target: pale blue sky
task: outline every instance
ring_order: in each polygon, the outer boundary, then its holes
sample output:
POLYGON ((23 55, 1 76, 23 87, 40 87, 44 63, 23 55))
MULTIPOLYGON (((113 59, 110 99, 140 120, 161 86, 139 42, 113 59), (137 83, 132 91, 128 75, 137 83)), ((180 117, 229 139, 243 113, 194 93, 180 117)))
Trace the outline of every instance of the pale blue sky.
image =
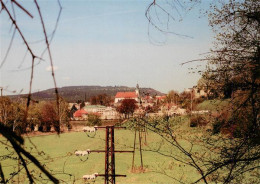
MULTIPOLYGON (((197 74, 189 74, 188 68, 204 63, 197 63, 181 66, 181 63, 189 60, 201 58, 201 54, 209 51, 212 40, 212 34, 208 25, 207 17, 199 18, 199 8, 206 7, 208 3, 204 4, 185 14, 183 21, 172 22, 168 27, 173 31, 180 34, 192 36, 192 38, 181 37, 171 34, 163 35, 154 29, 150 29, 151 36, 148 35, 148 21, 145 16, 145 11, 151 0, 124 0, 60 0, 63 8, 58 28, 51 46, 53 56, 58 87, 76 85, 102 85, 100 86, 116 85, 135 86, 137 81, 141 87, 151 87, 162 92, 167 92, 172 89, 180 91, 195 85, 200 76, 197 74), (154 39, 165 43, 158 45, 153 42, 154 39)), ((26 49, 18 34, 16 34, 12 49, 5 64, 0 70, 0 86, 12 91, 24 89, 24 93, 28 91, 30 75, 30 70, 23 70, 31 65, 31 59, 28 54, 26 59, 22 62, 26 49)), ((27 0, 22 3, 34 15, 34 19, 31 19, 21 11, 17 9, 16 13, 18 25, 20 26, 34 51, 39 55, 44 50, 44 43, 32 43, 35 41, 43 39, 43 35, 41 31, 41 27, 35 7, 31 0, 27 0)), ((43 90, 54 87, 49 70, 48 72, 49 63, 47 55, 44 56, 45 61, 40 63, 35 70, 35 77, 33 83, 33 91, 43 90)), ((59 10, 56 1, 52 0, 41 0, 40 3, 48 33, 51 33, 59 10)), ((6 13, 2 12, 0 16, 1 56, 2 61, 12 34, 10 31, 10 22, 7 18, 6 13)))

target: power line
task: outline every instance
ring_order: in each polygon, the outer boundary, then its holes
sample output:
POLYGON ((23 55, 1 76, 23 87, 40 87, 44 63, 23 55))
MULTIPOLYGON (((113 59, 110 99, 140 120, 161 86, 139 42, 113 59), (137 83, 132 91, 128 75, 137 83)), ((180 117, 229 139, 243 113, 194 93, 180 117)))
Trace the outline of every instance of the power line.
MULTIPOLYGON (((115 181, 116 177, 126 177, 126 175, 116 174, 115 169, 115 153, 132 153, 135 151, 127 151, 119 150, 115 150, 114 135, 114 129, 125 129, 125 127, 103 126, 105 127, 95 127, 95 129, 106 129, 106 135, 105 150, 89 150, 90 152, 94 152, 99 153, 104 152, 105 154, 105 174, 96 174, 98 173, 93 174, 95 179, 96 176, 101 176, 105 177, 105 184, 115 184, 115 181)), ((86 175, 86 177, 90 177, 90 175, 86 175)))

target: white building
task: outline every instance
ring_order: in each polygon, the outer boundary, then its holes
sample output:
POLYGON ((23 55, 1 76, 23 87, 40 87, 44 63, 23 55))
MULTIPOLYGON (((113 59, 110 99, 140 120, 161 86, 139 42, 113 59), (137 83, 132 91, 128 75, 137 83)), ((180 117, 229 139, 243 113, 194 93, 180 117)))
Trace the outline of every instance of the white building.
POLYGON ((116 110, 115 108, 103 106, 101 105, 87 105, 89 106, 85 106, 84 109, 87 113, 91 114, 91 113, 100 115, 100 118, 103 119, 119 119, 119 114, 116 110))
POLYGON ((116 96, 115 97, 115 101, 113 102, 117 103, 120 102, 125 99, 133 99, 137 101, 138 102, 140 102, 140 94, 139 85, 137 84, 135 91, 136 92, 117 92, 116 96))

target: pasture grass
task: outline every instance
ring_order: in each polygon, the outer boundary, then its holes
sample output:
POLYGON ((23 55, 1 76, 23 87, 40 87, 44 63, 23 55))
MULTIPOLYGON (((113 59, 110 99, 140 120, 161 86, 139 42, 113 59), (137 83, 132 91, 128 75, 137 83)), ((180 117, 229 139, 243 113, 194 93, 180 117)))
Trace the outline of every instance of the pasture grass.
MULTIPOLYGON (((64 183, 85 183, 82 178, 83 175, 88 174, 92 174, 96 172, 104 175, 104 162, 105 160, 104 153, 91 153, 88 157, 78 157, 74 155, 75 150, 82 150, 86 149, 97 150, 105 150, 105 130, 98 130, 95 136, 87 134, 83 132, 75 132, 42 136, 27 137, 24 148, 39 159, 41 162, 53 175, 64 183), (34 146, 37 145, 37 151, 34 146)), ((181 180, 190 181, 200 176, 193 169, 178 162, 169 157, 164 156, 154 151, 161 146, 160 152, 164 153, 175 152, 172 148, 167 145, 161 138, 161 137, 152 132, 148 132, 147 139, 147 145, 142 145, 142 149, 144 168, 144 173, 139 169, 140 163, 139 143, 137 138, 135 154, 135 166, 136 170, 133 173, 131 169, 132 163, 132 158, 133 154, 129 153, 116 153, 116 174, 126 174, 128 177, 119 177, 115 179, 117 184, 125 183, 142 184, 149 183, 180 183, 172 178, 177 178, 181 180)), ((133 150, 134 135, 134 131, 128 130, 115 130, 115 150, 133 150)), ((13 172, 17 171, 18 167, 17 160, 5 159, 1 161, 4 172, 6 178, 10 178, 13 172)), ((29 169, 39 181, 45 181, 46 177, 42 174, 40 172, 33 164, 29 164, 29 169)), ((22 183, 29 183, 25 176, 25 172, 23 169, 19 176, 19 181, 22 183)), ((10 153, 10 147, 9 151, 0 143, 0 155, 4 155, 10 153)), ((102 177, 97 177, 95 183, 104 183, 104 178, 102 177)), ((11 180, 14 182, 18 182, 18 177, 17 175, 11 180)), ((181 140, 182 144, 185 144, 185 140, 181 140)), ((176 154, 181 154, 176 150, 175 150, 176 154)))
POLYGON ((230 100, 229 99, 223 100, 213 99, 215 100, 206 100, 201 103, 197 105, 196 109, 199 110, 205 110, 216 111, 220 111, 222 110, 229 105, 230 100))
MULTIPOLYGON (((83 150, 87 149, 96 150, 105 150, 105 130, 98 130, 95 135, 82 132, 73 132, 40 136, 25 137, 25 143, 24 148, 32 154, 58 179, 63 183, 104 183, 104 177, 99 177, 93 182, 83 181, 82 176, 86 174, 91 174, 95 173, 104 174, 105 160, 105 153, 92 153, 87 157, 78 157, 74 155, 75 150, 83 150)), ((139 168, 140 162, 139 142, 137 141, 135 153, 135 169, 133 173, 131 169, 132 165, 132 158, 133 154, 129 153, 116 153, 116 174, 126 174, 128 177, 120 177, 116 178, 116 184, 123 184, 127 183, 134 184, 166 184, 185 183, 191 183, 200 177, 199 173, 195 169, 188 165, 184 164, 178 160, 185 160, 186 156, 177 149, 154 132, 148 131, 147 138, 147 145, 142 144, 144 169, 143 173, 139 168)), ((192 128, 188 126, 188 119, 184 118, 175 126, 174 133, 180 145, 187 150, 191 150, 195 157, 214 157, 214 155, 209 155, 203 146, 203 138, 210 135, 199 127, 192 128)), ((0 159, 3 171, 6 179, 10 178, 18 169, 18 163, 16 159, 11 159, 17 154, 10 154, 14 151, 9 147, 0 144, 0 159), (9 154, 9 158, 2 157, 9 154)), ((133 150, 134 136, 134 131, 129 130, 115 129, 115 150, 133 150)), ((30 171, 37 180, 36 183, 51 183, 47 179, 32 163, 28 163, 30 171)), ((15 175, 10 181, 10 183, 18 183, 18 179, 22 183, 29 183, 24 170, 19 175, 15 175)), ((4 138, 0 137, 0 141, 5 142, 4 138)), ((144 138, 141 140, 144 142, 144 138)))

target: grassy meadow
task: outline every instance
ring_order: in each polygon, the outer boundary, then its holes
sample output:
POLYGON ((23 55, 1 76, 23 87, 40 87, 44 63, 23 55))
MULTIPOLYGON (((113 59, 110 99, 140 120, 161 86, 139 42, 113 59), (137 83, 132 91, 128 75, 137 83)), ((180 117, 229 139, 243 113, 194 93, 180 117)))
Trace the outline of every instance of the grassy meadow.
MULTIPOLYGON (((25 137, 25 149, 35 156, 53 175, 63 183, 104 183, 104 177, 97 177, 95 181, 84 181, 82 178, 83 175, 96 173, 104 174, 104 169, 105 153, 92 153, 88 156, 80 157, 74 155, 75 150, 83 150, 87 149, 94 150, 105 150, 105 130, 100 129, 95 133, 89 134, 82 132, 71 132, 59 134, 44 135, 25 137)), ((135 153, 135 171, 131 170, 133 153, 116 153, 116 174, 124 174, 128 177, 116 177, 116 184, 160 184, 191 183, 200 178, 198 171, 192 167, 179 161, 191 161, 178 149, 171 145, 160 136, 153 132, 148 131, 147 137, 147 144, 142 144, 142 149, 144 168, 143 172, 139 169, 140 163, 139 142, 137 141, 135 153)), ((218 142, 218 137, 205 130, 201 127, 189 127, 189 121, 188 117, 177 117, 178 121, 173 121, 175 122, 173 131, 179 144, 193 155, 196 162, 202 165, 201 158, 208 159, 214 158, 213 151, 219 152, 217 147, 213 146, 213 149, 205 149, 205 137, 214 140, 215 144, 221 146, 222 142, 218 142)), ((5 145, 5 140, 0 136, 0 159, 5 178, 11 183, 29 183, 24 169, 22 169, 19 175, 14 174, 19 168, 16 154, 14 154, 12 148, 5 145)), ((133 150, 134 140, 134 131, 131 130, 115 129, 115 150, 133 150)), ((28 162, 29 170, 37 180, 36 183, 50 183, 46 178, 33 164, 28 162)), ((209 183, 215 183, 214 179, 209 179, 209 183)), ((253 172, 251 177, 255 177, 253 172)), ((141 140, 144 142, 144 138, 141 140)))
MULTIPOLYGON (((34 136, 26 139, 25 148, 38 158, 55 177, 59 179, 64 183, 85 183, 82 178, 83 175, 88 174, 92 174, 96 172, 104 175, 104 153, 92 153, 87 157, 78 157, 73 154, 75 150, 82 150, 86 149, 97 150, 104 150, 105 146, 104 142, 105 136, 105 130, 98 130, 95 136, 87 134, 83 132, 73 132, 56 135, 34 136), (33 146, 37 144, 37 149, 33 146)), ((140 157, 139 150, 136 148, 135 159, 135 166, 137 169, 133 172, 131 171, 132 161, 132 153, 116 153, 116 174, 126 174, 127 178, 121 177, 116 178, 116 184, 127 183, 139 184, 152 183, 179 183, 176 178, 188 183, 199 177, 195 170, 176 161, 171 158, 158 153, 158 147, 160 147, 160 152, 164 154, 170 153, 179 154, 178 151, 168 146, 161 138, 161 137, 152 132, 148 132, 147 139, 147 145, 143 145, 143 160, 145 168, 145 172, 141 172, 138 168, 140 165, 140 157)), ((115 150, 133 150, 134 135, 134 131, 128 130, 115 130, 115 150)), ((13 160, 9 158, 1 161, 4 172, 6 178, 10 178, 14 172, 18 170, 18 166, 17 160, 13 160)), ((30 163, 29 168, 32 174, 41 181, 45 181, 46 177, 30 163)), ((4 155, 12 152, 9 147, 8 151, 1 143, 0 146, 0 155, 4 155)), ((23 169, 19 176, 19 181, 22 183, 28 183, 25 176, 25 172, 23 169)), ((105 178, 97 176, 96 183, 103 183, 105 178)), ((18 174, 11 179, 15 184, 18 180, 18 174)), ((179 141, 185 146, 185 139, 179 141)), ((137 142, 137 148, 139 148, 139 143, 137 142)), ((10 156, 15 156, 15 154, 10 156)))
POLYGON ((214 99, 216 100, 206 100, 201 103, 197 105, 196 110, 204 110, 217 111, 221 111, 226 108, 227 108, 229 104, 230 106, 230 100, 224 99, 226 100, 220 100, 214 99))

